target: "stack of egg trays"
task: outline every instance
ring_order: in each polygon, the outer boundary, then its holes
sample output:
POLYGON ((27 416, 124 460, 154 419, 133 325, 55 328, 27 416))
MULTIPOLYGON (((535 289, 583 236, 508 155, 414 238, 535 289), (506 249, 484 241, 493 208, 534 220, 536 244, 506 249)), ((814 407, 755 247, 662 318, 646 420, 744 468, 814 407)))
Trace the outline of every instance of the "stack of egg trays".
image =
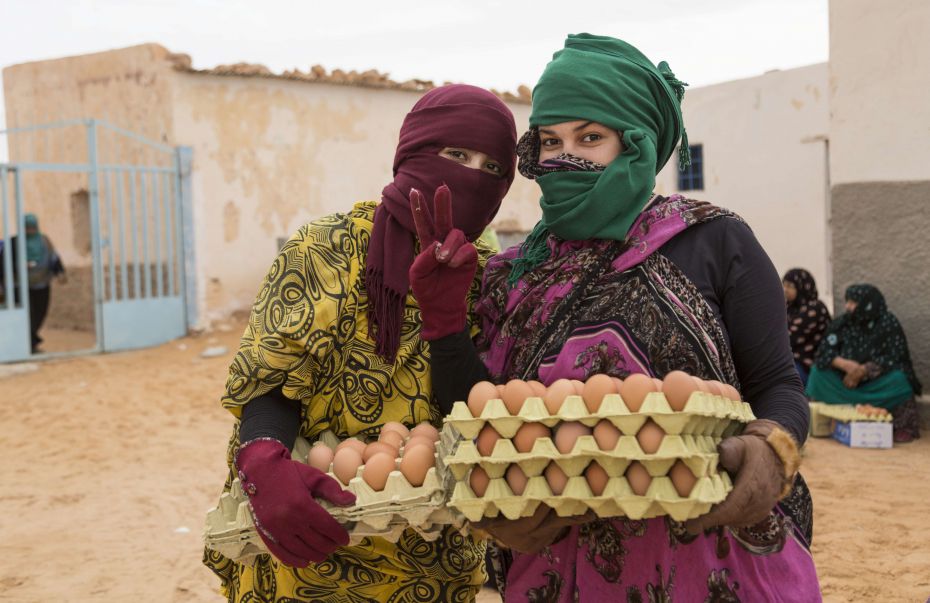
MULTIPOLYGON (((399 470, 391 471, 383 491, 375 492, 361 477, 362 467, 345 488, 356 495, 356 506, 340 507, 323 500, 317 501, 345 526, 350 536, 350 544, 356 544, 366 537, 377 536, 396 543, 405 529, 412 528, 428 541, 436 540, 447 525, 461 526, 461 517, 445 506, 455 479, 438 458, 436 466, 429 469, 422 486, 412 486, 399 470)), ((208 511, 204 536, 206 546, 235 561, 247 563, 256 555, 268 552, 256 530, 239 480, 235 479, 229 491, 222 494, 218 506, 208 511)), ((305 438, 297 437, 291 458, 306 464, 311 445, 305 438)), ((324 435, 321 440, 328 445, 339 443, 324 435)))
POLYGON ((464 402, 456 402, 446 422, 463 436, 454 454, 445 456, 445 463, 457 481, 449 503, 471 521, 503 514, 508 520, 531 515, 542 502, 562 516, 580 515, 591 509, 600 517, 625 516, 636 519, 667 515, 679 521, 703 515, 715 504, 723 500, 732 487, 728 474, 717 471, 717 442, 735 433, 754 417, 748 404, 697 391, 690 398, 682 411, 673 411, 662 393, 649 393, 638 412, 630 412, 618 394, 606 395, 596 413, 590 413, 580 396, 568 396, 556 415, 550 414, 540 398, 527 398, 518 415, 511 415, 499 399, 489 400, 479 418, 474 418, 464 402), (525 422, 539 422, 550 428, 560 422, 576 421, 592 427, 606 418, 622 432, 613 451, 601 451, 592 436, 580 436, 571 452, 563 454, 557 450, 551 438, 538 438, 530 452, 518 453, 510 439, 525 422), (666 474, 678 458, 699 478, 687 499, 678 495, 666 474), (659 449, 650 455, 642 451, 634 435, 650 417, 666 432, 659 449), (623 473, 633 460, 640 461, 654 479, 643 497, 633 493, 623 473), (610 476, 602 496, 594 496, 582 472, 591 461, 597 461, 610 476), (472 440, 488 423, 502 436, 489 457, 481 456, 472 440), (554 496, 542 472, 552 460, 570 477, 562 494, 554 496), (504 478, 507 466, 517 463, 529 479, 522 495, 514 495, 504 478), (469 486, 468 476, 472 468, 481 465, 492 479, 483 497, 477 497, 469 486))
POLYGON ((856 410, 856 405, 840 405, 828 404, 820 402, 811 402, 810 406, 813 414, 815 411, 818 415, 841 422, 891 422, 893 418, 890 412, 880 415, 867 415, 856 410))

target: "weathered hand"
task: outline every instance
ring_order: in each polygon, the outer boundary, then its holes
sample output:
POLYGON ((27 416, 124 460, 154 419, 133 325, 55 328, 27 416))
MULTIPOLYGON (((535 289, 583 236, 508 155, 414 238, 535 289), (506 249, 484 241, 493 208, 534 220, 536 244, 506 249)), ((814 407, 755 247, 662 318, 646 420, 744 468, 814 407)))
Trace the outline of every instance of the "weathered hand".
POLYGON ((844 386, 850 389, 855 389, 868 374, 867 366, 853 362, 854 366, 851 366, 849 371, 844 375, 843 382, 844 386))
POLYGON ((431 214, 421 192, 415 189, 410 190, 410 204, 421 246, 421 252, 415 259, 409 271, 409 278, 413 292, 421 311, 421 339, 432 340, 463 331, 466 319, 466 297, 474 278, 478 262, 477 250, 466 238, 463 232, 453 226, 451 192, 445 184, 436 189, 431 214))
MULTIPOLYGON (((718 446, 719 465, 733 477, 733 488, 725 500, 716 506, 707 514, 686 522, 687 531, 695 534, 719 525, 739 527, 755 525, 766 518, 785 491, 786 475, 784 463, 769 440, 770 434, 777 429, 780 433, 779 446, 788 438, 787 448, 791 448, 791 439, 775 422, 767 420, 756 420, 748 424, 742 435, 725 438, 718 446)), ((795 447, 792 452, 787 450, 786 455, 794 455, 790 469, 793 476, 799 458, 795 447)))

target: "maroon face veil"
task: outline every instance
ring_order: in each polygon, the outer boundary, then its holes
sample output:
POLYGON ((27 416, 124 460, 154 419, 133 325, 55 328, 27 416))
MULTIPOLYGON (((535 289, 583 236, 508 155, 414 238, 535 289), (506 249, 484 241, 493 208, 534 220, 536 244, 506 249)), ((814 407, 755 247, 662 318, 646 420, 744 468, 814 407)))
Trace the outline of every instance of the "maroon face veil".
POLYGON ((376 342, 377 353, 393 363, 399 345, 404 303, 409 287, 408 270, 414 259, 415 229, 408 199, 410 188, 418 188, 430 202, 436 189, 445 182, 452 192, 454 226, 464 231, 469 240, 475 240, 495 216, 514 178, 516 133, 513 115, 503 102, 487 90, 467 85, 449 85, 431 90, 417 102, 403 123, 393 165, 394 180, 382 190, 382 202, 376 210, 366 264, 365 282, 369 300, 368 312, 369 330, 376 342), (467 148, 485 153, 502 165, 500 176, 469 168, 437 155, 445 147, 467 148))

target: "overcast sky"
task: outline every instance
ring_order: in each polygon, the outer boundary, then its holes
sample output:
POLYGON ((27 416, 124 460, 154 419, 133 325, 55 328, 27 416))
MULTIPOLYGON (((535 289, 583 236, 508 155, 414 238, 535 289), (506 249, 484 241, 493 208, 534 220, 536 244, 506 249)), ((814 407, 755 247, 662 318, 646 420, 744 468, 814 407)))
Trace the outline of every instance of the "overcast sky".
POLYGON ((190 53, 197 68, 237 62, 262 63, 275 71, 321 64, 328 69, 377 69, 399 80, 417 78, 468 83, 512 91, 521 83, 532 85, 555 50, 561 47, 566 34, 584 31, 623 38, 638 47, 654 61, 667 60, 680 79, 699 86, 828 60, 828 0, 593 0, 457 0, 362 0, 0 0, 0 66, 122 47, 155 41, 175 52, 190 53))

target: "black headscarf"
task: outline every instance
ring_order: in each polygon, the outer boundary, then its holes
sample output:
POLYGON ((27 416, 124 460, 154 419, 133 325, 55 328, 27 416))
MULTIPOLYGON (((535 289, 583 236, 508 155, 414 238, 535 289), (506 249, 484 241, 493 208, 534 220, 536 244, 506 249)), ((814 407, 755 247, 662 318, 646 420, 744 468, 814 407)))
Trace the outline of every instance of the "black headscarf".
POLYGON ((870 362, 880 367, 883 373, 899 369, 906 375, 916 395, 922 394, 922 387, 914 372, 904 332, 897 319, 887 308, 883 294, 875 287, 868 284, 855 284, 846 289, 845 298, 858 304, 855 309, 840 316, 831 324, 816 357, 817 366, 822 369, 829 368, 832 360, 838 356, 864 364, 870 362))
POLYGON ((791 346, 795 361, 802 364, 808 371, 813 364, 817 349, 831 321, 831 316, 826 306, 818 298, 818 292, 813 276, 804 269, 796 268, 788 271, 783 278, 784 282, 793 284, 797 291, 797 297, 791 302, 787 302, 787 321, 791 346))

